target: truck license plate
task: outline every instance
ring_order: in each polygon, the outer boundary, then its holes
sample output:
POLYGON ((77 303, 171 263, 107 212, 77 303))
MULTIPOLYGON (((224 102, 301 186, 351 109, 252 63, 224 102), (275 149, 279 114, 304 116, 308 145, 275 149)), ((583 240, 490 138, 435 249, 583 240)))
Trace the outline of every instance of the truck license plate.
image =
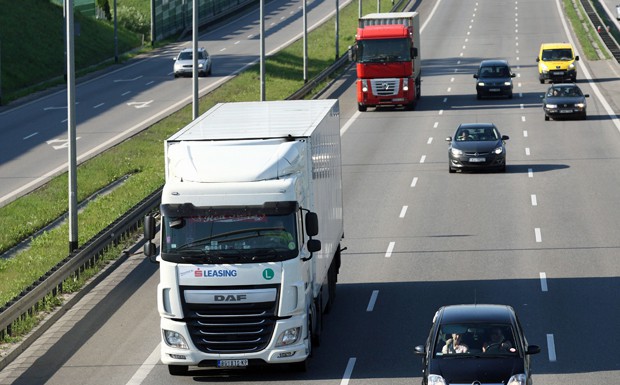
POLYGON ((470 157, 469 162, 485 162, 485 158, 471 158, 470 157))
POLYGON ((218 360, 217 362, 217 366, 221 368, 238 367, 247 367, 248 365, 248 360, 246 359, 232 359, 228 360, 218 360))

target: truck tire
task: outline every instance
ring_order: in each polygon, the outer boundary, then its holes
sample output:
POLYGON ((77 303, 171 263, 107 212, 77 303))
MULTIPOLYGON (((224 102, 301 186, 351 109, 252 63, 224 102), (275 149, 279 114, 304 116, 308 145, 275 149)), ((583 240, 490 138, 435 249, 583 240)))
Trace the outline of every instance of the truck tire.
POLYGON ((363 105, 358 103, 358 111, 362 112, 366 112, 367 110, 367 106, 363 105))
POLYGON ((188 372, 188 366, 182 365, 168 365, 169 374, 171 375, 178 376, 186 375, 188 372))

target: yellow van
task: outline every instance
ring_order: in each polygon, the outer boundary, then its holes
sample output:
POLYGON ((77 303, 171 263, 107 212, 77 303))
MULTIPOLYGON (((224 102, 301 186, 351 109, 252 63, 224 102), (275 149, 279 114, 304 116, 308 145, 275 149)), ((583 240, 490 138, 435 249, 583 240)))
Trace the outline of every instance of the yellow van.
POLYGON ((575 82, 577 77, 577 72, 575 62, 579 60, 579 56, 575 55, 575 51, 570 43, 542 43, 540 49, 539 54, 536 59, 538 64, 539 80, 542 85, 547 80, 554 82, 563 82, 567 80, 575 82))

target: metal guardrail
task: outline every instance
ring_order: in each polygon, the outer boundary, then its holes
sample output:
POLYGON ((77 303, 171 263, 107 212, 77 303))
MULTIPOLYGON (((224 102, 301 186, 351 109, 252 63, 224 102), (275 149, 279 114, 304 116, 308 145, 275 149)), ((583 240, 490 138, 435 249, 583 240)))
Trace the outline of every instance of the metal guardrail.
POLYGON ((590 23, 600 36, 601 39, 614 58, 620 63, 620 47, 613 35, 614 33, 617 35, 619 34, 615 24, 603 21, 599 12, 605 15, 605 18, 609 17, 607 16, 602 8, 599 0, 581 0, 581 3, 590 21, 590 23), (598 13, 595 8, 599 9, 598 13))

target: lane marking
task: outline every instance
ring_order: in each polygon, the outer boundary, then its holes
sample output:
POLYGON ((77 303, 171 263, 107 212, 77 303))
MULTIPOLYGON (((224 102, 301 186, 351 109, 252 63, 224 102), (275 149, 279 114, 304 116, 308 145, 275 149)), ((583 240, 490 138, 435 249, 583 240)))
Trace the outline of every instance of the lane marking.
POLYGON ((393 241, 389 243, 387 250, 385 254, 386 259, 387 258, 391 257, 395 244, 393 241))
POLYGON ((431 144, 433 140, 433 137, 429 137, 428 141, 427 139, 427 144, 431 144))
POLYGON ((372 294, 366 309, 367 312, 371 312, 375 309, 374 308, 378 295, 379 291, 377 290, 373 290, 372 294))
POLYGON ((157 346, 131 378, 127 383, 127 385, 139 385, 143 383, 143 382, 156 365, 158 365, 160 360, 160 343, 157 346))
POLYGON ((529 178, 533 178, 533 170, 532 168, 528 168, 528 176, 529 178))
POLYGON ((418 177, 414 177, 411 183, 410 187, 415 187, 417 183, 418 179, 418 177))
POLYGON ((400 213, 399 218, 404 218, 406 214, 408 207, 408 206, 404 205, 406 206, 403 206, 400 213))
POLYGON ((554 339, 554 335, 552 334, 547 334, 548 353, 549 357, 549 361, 554 362, 557 360, 555 349, 554 339))
POLYGON ((547 292, 548 291, 546 273, 544 272, 540 272, 541 289, 543 292, 547 292))
POLYGON ((535 238, 537 243, 542 243, 541 232, 540 228, 535 228, 535 238))
POLYGON ((355 357, 350 357, 342 379, 340 383, 340 385, 348 385, 349 381, 351 378, 352 372, 355 365, 356 359, 355 357))
POLYGON ((420 163, 424 163, 426 158, 426 155, 422 155, 421 160, 420 158, 420 163))
POLYGON ((528 133, 527 130, 524 130, 523 132, 523 136, 526 137, 528 137, 528 133))
POLYGON ((537 206, 537 198, 535 194, 532 194, 531 197, 531 202, 532 206, 537 206))
POLYGON ((38 135, 38 132, 34 132, 36 133, 33 133, 23 138, 23 140, 26 140, 35 136, 38 135))
POLYGON ((530 154, 530 149, 526 147, 525 150, 526 157, 527 156, 531 155, 530 154))
POLYGON ((99 104, 94 106, 93 108, 96 109, 104 105, 106 103, 101 103, 99 104))

